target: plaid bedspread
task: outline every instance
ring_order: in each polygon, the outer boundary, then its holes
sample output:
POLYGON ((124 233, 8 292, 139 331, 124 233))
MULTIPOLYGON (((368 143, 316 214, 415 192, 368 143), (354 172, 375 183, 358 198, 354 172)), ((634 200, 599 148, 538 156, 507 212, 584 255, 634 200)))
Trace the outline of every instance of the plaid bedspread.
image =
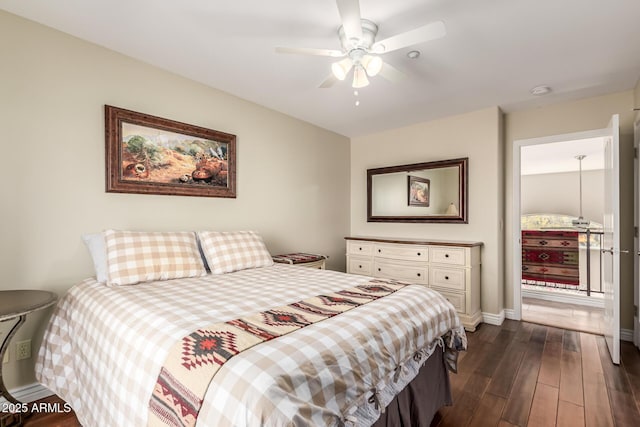
MULTIPOLYGON (((323 270, 301 269, 285 265, 274 266, 215 276, 157 282, 121 287, 107 287, 89 279, 72 288, 59 303, 46 332, 36 365, 36 378, 72 405, 81 423, 86 426, 142 426, 147 424, 147 406, 160 369, 173 343, 202 325, 226 321, 301 299, 362 284, 370 278, 323 270)), ((379 412, 416 374, 419 367, 438 344, 453 344, 466 345, 465 335, 454 308, 436 292, 421 286, 408 286, 390 296, 254 347, 233 358, 220 369, 206 392, 197 426, 286 425, 370 425, 379 416, 379 412)))

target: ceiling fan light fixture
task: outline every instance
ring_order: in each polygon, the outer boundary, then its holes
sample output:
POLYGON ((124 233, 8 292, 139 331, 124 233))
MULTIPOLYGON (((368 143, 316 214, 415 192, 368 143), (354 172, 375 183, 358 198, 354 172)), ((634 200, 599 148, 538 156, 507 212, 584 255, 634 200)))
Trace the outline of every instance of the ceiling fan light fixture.
POLYGON ((373 77, 377 75, 381 71, 383 64, 382 58, 375 56, 365 55, 362 60, 362 64, 366 71, 369 77, 373 77))
POLYGON ((350 58, 346 58, 342 60, 334 63, 333 63, 331 67, 334 76, 341 81, 345 79, 353 64, 350 58))
POLYGON ((364 68, 361 64, 357 64, 354 70, 354 76, 352 86, 354 88, 360 88, 365 87, 369 85, 369 81, 367 77, 367 74, 364 68))
MULTIPOLYGON (((366 87, 369 83, 368 78, 379 74, 387 80, 394 82, 402 79, 402 74, 387 62, 383 62, 378 55, 414 46, 443 37, 446 33, 445 23, 441 21, 432 22, 413 29, 395 34, 380 40, 376 40, 379 27, 375 22, 362 18, 360 11, 360 0, 335 0, 340 18, 341 24, 336 31, 342 49, 292 48, 278 47, 275 52, 334 57, 348 57, 343 60, 331 64, 332 73, 320 84, 320 88, 329 88, 339 81, 344 80, 354 67, 353 88, 366 87)), ((412 51, 408 56, 414 60, 420 55, 419 51, 412 51)))

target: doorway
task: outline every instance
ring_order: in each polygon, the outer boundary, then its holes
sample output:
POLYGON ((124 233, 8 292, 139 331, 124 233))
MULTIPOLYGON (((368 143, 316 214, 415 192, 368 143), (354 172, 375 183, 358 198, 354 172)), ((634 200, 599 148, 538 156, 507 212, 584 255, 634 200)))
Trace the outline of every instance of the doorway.
POLYGON ((520 253, 514 267, 514 280, 515 312, 519 307, 522 320, 603 335, 605 329, 603 288, 601 283, 604 183, 604 138, 598 130, 572 134, 516 141, 514 148, 514 238, 518 240, 516 247, 520 253))

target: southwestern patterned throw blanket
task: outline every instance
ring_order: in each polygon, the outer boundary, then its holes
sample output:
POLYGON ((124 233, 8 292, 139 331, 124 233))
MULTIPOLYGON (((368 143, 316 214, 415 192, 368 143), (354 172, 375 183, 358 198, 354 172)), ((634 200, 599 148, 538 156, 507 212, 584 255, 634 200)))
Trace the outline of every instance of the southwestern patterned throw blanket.
POLYGON ((194 426, 205 393, 211 379, 223 364, 232 357, 251 347, 329 318, 390 294, 408 285, 393 281, 374 280, 356 287, 325 295, 321 295, 258 313, 254 315, 225 322, 199 329, 183 338, 173 346, 157 380, 150 404, 149 425, 194 426))
POLYGON ((423 286, 384 281, 370 282, 366 277, 278 264, 268 267, 221 275, 108 288, 90 279, 72 288, 58 305, 46 332, 36 365, 38 379, 72 405, 82 425, 114 425, 129 426, 152 425, 158 421, 169 425, 262 426, 302 425, 371 425, 391 399, 415 377, 420 366, 438 345, 453 351, 466 348, 466 337, 454 308, 439 294, 423 286), (186 380, 179 370, 188 371, 186 380))
POLYGON ((522 230, 522 279, 578 286, 580 284, 579 277, 579 249, 578 232, 574 231, 552 230, 522 230))

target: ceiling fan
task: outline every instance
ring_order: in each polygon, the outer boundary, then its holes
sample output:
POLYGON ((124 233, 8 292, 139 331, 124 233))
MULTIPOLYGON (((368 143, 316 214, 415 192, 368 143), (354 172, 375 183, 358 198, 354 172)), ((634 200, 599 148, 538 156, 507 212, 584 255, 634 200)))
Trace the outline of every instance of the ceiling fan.
POLYGON ((361 18, 359 0, 336 0, 342 24, 338 29, 338 35, 343 50, 304 48, 297 48, 277 47, 275 52, 282 53, 324 56, 343 59, 333 63, 331 67, 332 73, 319 87, 324 88, 330 87, 339 81, 344 80, 353 68, 353 75, 352 88, 366 87, 369 83, 368 77, 379 75, 393 82, 397 81, 404 75, 394 67, 384 62, 379 55, 420 43, 440 38, 446 34, 445 24, 441 21, 436 21, 414 29, 379 41, 375 40, 379 28, 374 22, 361 18))

